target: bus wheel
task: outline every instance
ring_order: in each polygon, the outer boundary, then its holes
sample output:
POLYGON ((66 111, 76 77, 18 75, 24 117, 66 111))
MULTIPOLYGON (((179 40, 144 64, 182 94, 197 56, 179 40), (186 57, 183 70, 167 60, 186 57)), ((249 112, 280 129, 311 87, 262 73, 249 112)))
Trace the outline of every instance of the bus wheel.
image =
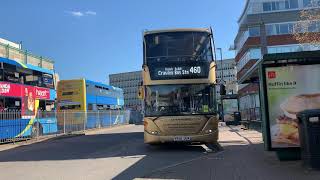
POLYGON ((42 136, 43 134, 43 129, 42 125, 38 122, 35 122, 32 127, 32 131, 31 134, 32 138, 39 136, 42 136))

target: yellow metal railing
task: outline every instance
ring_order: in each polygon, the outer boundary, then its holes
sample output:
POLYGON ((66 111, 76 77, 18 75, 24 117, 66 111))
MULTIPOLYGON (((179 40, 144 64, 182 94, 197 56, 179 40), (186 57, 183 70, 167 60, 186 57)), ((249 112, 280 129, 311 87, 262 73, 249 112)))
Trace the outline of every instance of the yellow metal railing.
POLYGON ((36 56, 32 54, 25 50, 23 50, 4 44, 0 43, 0 57, 6 58, 20 62, 25 64, 29 64, 43 68, 51 70, 55 69, 54 68, 54 63, 52 60, 45 58, 41 56, 36 56))

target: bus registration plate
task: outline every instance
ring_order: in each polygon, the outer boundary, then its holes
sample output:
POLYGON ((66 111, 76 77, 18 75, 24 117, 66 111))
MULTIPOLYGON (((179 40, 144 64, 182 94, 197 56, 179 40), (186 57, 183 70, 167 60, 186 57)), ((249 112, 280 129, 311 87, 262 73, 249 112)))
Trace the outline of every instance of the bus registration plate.
POLYGON ((178 137, 174 137, 174 141, 179 142, 184 142, 191 141, 191 137, 185 136, 176 136, 178 137))

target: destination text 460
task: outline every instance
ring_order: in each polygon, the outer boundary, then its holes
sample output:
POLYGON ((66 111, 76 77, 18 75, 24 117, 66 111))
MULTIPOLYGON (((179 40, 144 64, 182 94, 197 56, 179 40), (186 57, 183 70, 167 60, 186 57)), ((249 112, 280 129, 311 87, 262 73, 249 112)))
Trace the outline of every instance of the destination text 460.
POLYGON ((182 75, 197 74, 201 74, 201 67, 199 66, 194 66, 192 67, 174 67, 164 68, 164 70, 158 70, 157 74, 160 76, 167 76, 182 75))

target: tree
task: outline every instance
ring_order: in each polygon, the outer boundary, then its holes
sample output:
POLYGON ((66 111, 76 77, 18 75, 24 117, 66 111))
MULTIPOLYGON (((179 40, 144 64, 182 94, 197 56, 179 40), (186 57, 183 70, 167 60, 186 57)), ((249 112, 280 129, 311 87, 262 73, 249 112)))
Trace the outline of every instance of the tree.
POLYGON ((320 1, 318 0, 311 0, 311 1, 308 7, 300 11, 300 21, 294 25, 293 31, 294 38, 301 44, 307 43, 318 47, 320 46, 320 1))

